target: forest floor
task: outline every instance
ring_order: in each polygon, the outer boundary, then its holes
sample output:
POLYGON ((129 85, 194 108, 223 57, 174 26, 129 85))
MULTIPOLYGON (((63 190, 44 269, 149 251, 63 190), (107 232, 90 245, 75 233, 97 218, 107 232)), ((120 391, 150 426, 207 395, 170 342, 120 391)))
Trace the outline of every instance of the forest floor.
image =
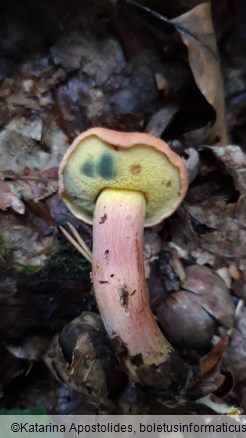
MULTIPOLYGON (((246 411, 246 121, 245 34, 246 8, 243 0, 216 2, 177 0, 166 2, 158 0, 128 0, 18 1, 1 2, 0 55, 0 405, 2 411, 38 408, 49 413, 83 413, 100 412, 129 413, 191 413, 246 411), (189 177, 189 188, 186 198, 175 214, 160 225, 147 229, 144 238, 145 270, 151 307, 161 328, 186 365, 193 379, 176 392, 172 390, 161 393, 132 384, 120 369, 119 357, 105 361, 103 375, 93 377, 95 383, 88 381, 74 362, 78 337, 84 329, 84 318, 98 313, 90 281, 91 266, 64 237, 59 227, 71 222, 88 246, 92 248, 92 229, 73 217, 58 195, 58 166, 67 148, 79 133, 93 126, 101 126, 115 130, 147 132, 163 139, 185 160, 189 177)), ((106 334, 101 332, 102 347, 112 355, 106 334)))

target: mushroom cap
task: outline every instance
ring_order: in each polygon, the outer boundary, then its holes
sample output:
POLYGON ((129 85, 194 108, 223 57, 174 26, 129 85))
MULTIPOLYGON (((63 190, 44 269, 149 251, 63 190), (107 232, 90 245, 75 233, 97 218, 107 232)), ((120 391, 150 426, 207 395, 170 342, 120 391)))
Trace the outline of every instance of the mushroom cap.
POLYGON ((141 191, 146 199, 145 227, 156 225, 175 211, 182 201, 186 193, 188 184, 187 172, 183 160, 175 153, 169 147, 165 142, 151 135, 143 133, 132 133, 118 132, 103 128, 92 128, 79 135, 74 141, 65 154, 59 168, 59 191, 66 205, 76 217, 89 224, 93 224, 93 215, 95 203, 101 191, 106 188, 141 191))

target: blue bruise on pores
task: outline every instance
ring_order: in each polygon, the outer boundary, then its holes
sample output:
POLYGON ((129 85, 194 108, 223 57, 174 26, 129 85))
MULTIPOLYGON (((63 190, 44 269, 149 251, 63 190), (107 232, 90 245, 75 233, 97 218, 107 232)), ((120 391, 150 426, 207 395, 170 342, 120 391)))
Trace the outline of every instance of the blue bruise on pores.
POLYGON ((114 179, 116 175, 116 173, 114 165, 114 158, 111 153, 105 152, 104 152, 101 157, 97 165, 97 174, 103 178, 107 180, 114 179))
POLYGON ((85 175, 92 178, 97 177, 101 177, 107 180, 114 179, 116 175, 116 173, 114 163, 114 158, 111 153, 105 152, 104 152, 96 163, 89 159, 83 164, 81 168, 81 172, 85 175))
POLYGON ((83 164, 83 165, 81 169, 82 173, 83 173, 87 176, 89 177, 93 177, 95 172, 94 171, 94 163, 88 160, 83 164))

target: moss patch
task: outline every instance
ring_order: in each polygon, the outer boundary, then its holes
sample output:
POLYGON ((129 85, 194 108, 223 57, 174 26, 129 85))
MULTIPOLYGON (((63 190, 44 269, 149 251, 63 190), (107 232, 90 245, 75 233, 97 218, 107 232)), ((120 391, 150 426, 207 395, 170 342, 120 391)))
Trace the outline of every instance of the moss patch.
POLYGON ((5 262, 9 261, 12 255, 14 249, 13 245, 5 241, 3 233, 0 232, 0 260, 3 262, 5 262))

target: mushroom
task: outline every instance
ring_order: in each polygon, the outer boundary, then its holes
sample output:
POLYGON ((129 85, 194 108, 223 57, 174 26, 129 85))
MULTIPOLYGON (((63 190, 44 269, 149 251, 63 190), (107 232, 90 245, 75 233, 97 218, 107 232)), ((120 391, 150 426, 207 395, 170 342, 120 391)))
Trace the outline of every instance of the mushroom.
POLYGON ((169 148, 165 142, 148 134, 118 132, 102 128, 92 128, 78 136, 65 154, 59 169, 60 185, 60 193, 66 205, 76 217, 88 224, 93 224, 92 278, 98 307, 106 330, 112 341, 128 375, 135 382, 143 382, 157 387, 161 368, 170 358, 173 349, 160 330, 152 313, 149 305, 144 273, 143 242, 143 234, 144 226, 148 227, 158 224, 175 211, 184 198, 188 182, 186 168, 181 158, 169 148))

